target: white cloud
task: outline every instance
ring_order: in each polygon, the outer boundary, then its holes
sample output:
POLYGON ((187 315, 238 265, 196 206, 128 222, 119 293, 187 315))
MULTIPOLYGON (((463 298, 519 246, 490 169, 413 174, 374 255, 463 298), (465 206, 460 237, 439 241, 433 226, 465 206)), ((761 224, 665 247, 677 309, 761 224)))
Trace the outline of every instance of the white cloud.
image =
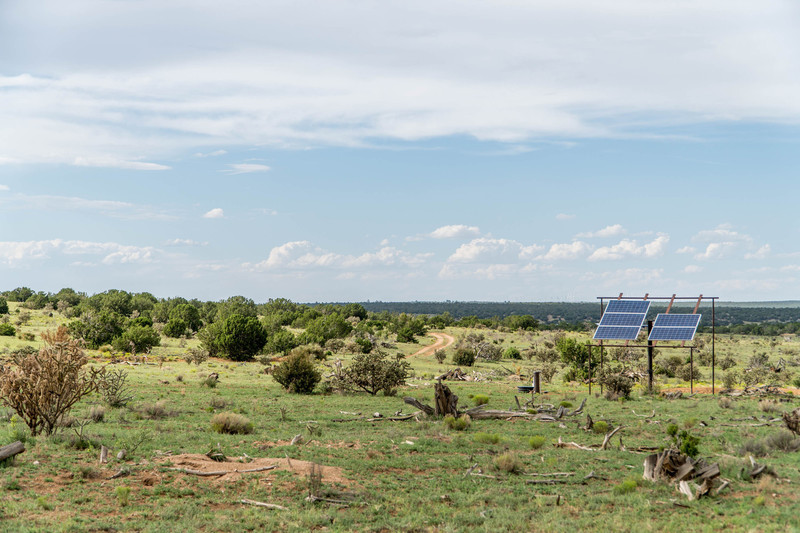
POLYGON ((261 164, 249 163, 241 163, 237 164, 228 164, 229 169, 223 170, 223 172, 233 175, 261 172, 266 172, 270 170, 269 166, 261 164))
POLYGON ((675 253, 682 254, 692 254, 696 252, 697 251, 695 247, 689 246, 684 246, 675 251, 677 252, 675 253))
POLYGON ((142 169, 164 169, 164 164, 142 162, 177 152, 190 153, 225 146, 362 145, 375 138, 415 140, 464 135, 516 145, 542 138, 611 137, 657 132, 660 126, 725 121, 795 122, 800 116, 800 79, 792 53, 796 48, 794 3, 788 1, 759 4, 721 0, 702 2, 541 2, 463 3, 386 0, 377 8, 355 0, 333 3, 292 2, 280 5, 278 17, 273 2, 250 3, 233 10, 214 2, 197 3, 188 14, 183 3, 73 1, 67 13, 61 1, 17 2, 3 12, 13 29, 5 45, 23 52, 5 60, 0 83, 4 104, 0 114, 0 146, 19 160, 85 164, 142 169))
POLYGON ((635 240, 624 239, 612 246, 602 247, 595 250, 588 258, 589 261, 610 260, 619 260, 628 257, 639 257, 650 258, 662 255, 669 240, 669 236, 661 234, 652 241, 641 245, 635 240))
POLYGON ((580 238, 602 238, 611 237, 619 235, 626 233, 626 232, 622 225, 618 224, 610 225, 600 230, 593 232, 580 233, 575 237, 580 238))
POLYGON ((76 157, 73 161, 73 165, 77 166, 94 167, 115 168, 137 170, 166 170, 171 167, 149 162, 124 160, 113 157, 93 156, 95 157, 76 157))
POLYGON ((513 260, 517 260, 523 252, 524 246, 515 240, 490 238, 475 238, 468 243, 462 244, 456 250, 447 260, 449 262, 466 263, 494 261, 498 258, 504 256, 513 260))
POLYGON ((33 195, 16 194, 0 199, 0 204, 5 205, 8 209, 33 210, 38 210, 50 213, 60 211, 81 211, 91 214, 99 214, 105 216, 127 220, 160 220, 167 221, 176 219, 176 216, 154 209, 149 206, 114 200, 97 200, 84 198, 52 195, 33 195))
POLYGON ((172 246, 176 247, 181 246, 187 246, 191 247, 196 246, 207 246, 209 242, 203 242, 195 241, 191 239, 186 239, 174 238, 176 239, 167 240, 165 243, 166 246, 172 246))
POLYGON ((6 185, 0 184, 0 191, 7 191, 11 189, 6 185))
POLYGON ((572 214, 560 213, 558 214, 557 214, 555 218, 560 221, 562 221, 571 220, 576 218, 576 215, 572 214))
POLYGON ((411 254, 392 247, 383 247, 375 252, 365 252, 358 255, 341 254, 324 250, 305 240, 288 242, 272 248, 265 260, 255 264, 247 263, 243 264, 244 268, 254 271, 281 270, 348 269, 367 269, 375 267, 420 267, 432 254, 411 254))
POLYGON ((587 254, 593 248, 585 242, 579 241, 574 241, 571 243, 561 243, 553 244, 544 255, 543 255, 538 258, 547 261, 553 261, 572 260, 577 259, 587 254))
POLYGON ((683 270, 683 272, 688 273, 698 273, 703 271, 703 268, 697 265, 687 265, 683 270))
POLYGON ((218 218, 224 218, 224 212, 222 208, 215 208, 210 210, 203 215, 203 218, 215 219, 218 218))
POLYGON ((430 237, 436 239, 462 238, 474 236, 480 233, 479 228, 475 226, 468 226, 461 224, 456 225, 449 225, 440 227, 429 234, 430 237))
POLYGON ((210 152, 206 153, 198 152, 194 154, 194 157, 201 158, 212 157, 216 157, 221 156, 227 154, 227 150, 217 150, 210 152))
POLYGON ((764 244, 766 245, 761 246, 756 252, 750 253, 745 254, 745 259, 751 260, 755 259, 759 260, 767 258, 771 251, 771 248, 769 244, 764 244))
POLYGON ((72 240, 50 239, 52 240, 28 241, 10 241, 0 242, 0 264, 5 264, 9 266, 20 266, 26 264, 31 260, 44 260, 50 258, 52 254, 58 253, 66 255, 95 255, 102 256, 101 262, 107 265, 121 263, 148 263, 153 261, 159 250, 152 247, 143 247, 121 244, 113 242, 99 242, 72 240))

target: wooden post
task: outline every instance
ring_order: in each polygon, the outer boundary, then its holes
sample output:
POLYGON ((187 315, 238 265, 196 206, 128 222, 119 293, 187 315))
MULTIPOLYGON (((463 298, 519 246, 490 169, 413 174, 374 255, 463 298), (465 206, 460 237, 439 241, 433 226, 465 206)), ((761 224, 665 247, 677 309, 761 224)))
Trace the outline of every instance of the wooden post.
POLYGON ((533 374, 533 392, 539 394, 541 393, 540 386, 540 377, 541 371, 534 371, 533 374))
POLYGON ((588 362, 588 370, 589 390, 588 392, 591 396, 592 376, 591 364, 592 354, 592 346, 590 343, 588 346, 589 353, 588 362))
POLYGON ((693 394, 693 354, 694 348, 690 346, 690 394, 693 394))
MULTIPOLYGON (((653 342, 648 338, 647 347, 647 353, 648 385, 648 389, 652 394, 653 384, 653 354, 654 350, 653 346, 653 342)), ((653 328, 653 323, 652 319, 647 321, 648 331, 648 337, 653 328)))

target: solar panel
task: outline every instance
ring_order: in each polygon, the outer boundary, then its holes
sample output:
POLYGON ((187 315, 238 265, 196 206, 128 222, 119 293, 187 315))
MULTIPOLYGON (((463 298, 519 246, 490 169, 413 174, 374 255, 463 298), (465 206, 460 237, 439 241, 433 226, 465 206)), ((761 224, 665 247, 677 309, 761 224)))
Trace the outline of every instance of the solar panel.
POLYGON ((689 341, 693 339, 701 318, 701 314, 659 314, 656 318, 653 328, 650 333, 648 339, 654 341, 658 340, 675 341, 689 341))
POLYGON ((633 340, 639 335, 640 327, 601 326, 599 326, 594 335, 593 339, 612 340, 633 340))
POLYGON ((649 308, 651 302, 648 300, 610 300, 606 308, 605 312, 620 313, 629 313, 646 314, 649 308))
POLYGON ((650 305, 650 301, 638 300, 610 300, 592 339, 599 340, 634 340, 638 335, 650 305))

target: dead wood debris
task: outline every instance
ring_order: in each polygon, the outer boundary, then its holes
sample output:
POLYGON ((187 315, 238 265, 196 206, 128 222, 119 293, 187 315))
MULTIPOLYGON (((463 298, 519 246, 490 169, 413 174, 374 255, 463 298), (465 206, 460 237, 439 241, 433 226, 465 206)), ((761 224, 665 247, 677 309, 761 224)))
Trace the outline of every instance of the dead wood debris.
POLYGON ((250 505, 252 505, 264 508, 278 510, 288 510, 288 508, 280 505, 276 504, 269 503, 246 499, 242 499, 239 503, 250 505))
POLYGON ((678 491, 684 494, 691 501, 698 499, 709 494, 714 487, 716 478, 721 474, 718 463, 709 464, 701 459, 697 460, 685 455, 674 449, 668 449, 659 453, 648 455, 643 464, 643 478, 652 482, 663 481, 677 484, 678 491))

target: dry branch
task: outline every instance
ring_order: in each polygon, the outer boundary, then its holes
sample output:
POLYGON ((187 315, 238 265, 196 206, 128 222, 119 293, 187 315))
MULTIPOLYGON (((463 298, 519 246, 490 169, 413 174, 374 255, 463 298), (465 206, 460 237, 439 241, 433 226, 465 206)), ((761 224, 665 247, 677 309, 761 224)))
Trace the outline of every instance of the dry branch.
POLYGON ((282 510, 288 510, 288 508, 277 504, 262 502, 246 499, 242 499, 239 503, 250 505, 252 505, 269 509, 282 510))
POLYGON ((228 471, 202 471, 186 468, 169 468, 167 469, 193 475, 205 477, 214 476, 220 476, 233 473, 248 473, 265 471, 274 469, 279 467, 276 465, 271 465, 269 466, 251 469, 245 469, 243 470, 235 469, 228 471))
POLYGON ((601 446, 601 450, 605 450, 614 434, 621 430, 623 426, 618 426, 606 434, 603 442, 601 446))

